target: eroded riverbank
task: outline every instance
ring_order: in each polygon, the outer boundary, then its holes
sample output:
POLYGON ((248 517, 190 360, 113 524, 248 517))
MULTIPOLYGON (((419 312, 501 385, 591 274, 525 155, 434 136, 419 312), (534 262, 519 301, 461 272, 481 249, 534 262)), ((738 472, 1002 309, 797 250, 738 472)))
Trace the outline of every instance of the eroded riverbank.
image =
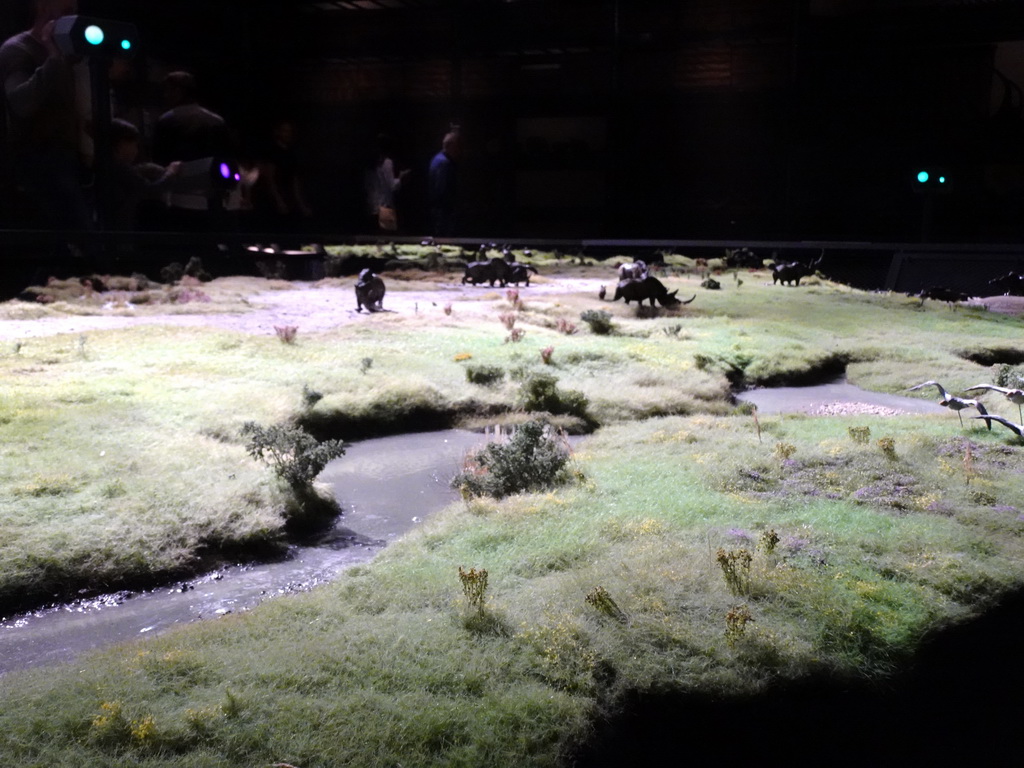
POLYGON ((386 437, 349 444, 345 456, 327 466, 319 479, 332 487, 345 513, 339 522, 315 541, 289 547, 285 557, 273 562, 231 566, 162 588, 139 592, 121 591, 19 614, 0 622, 0 674, 19 669, 71 660, 80 653, 156 633, 177 625, 246 610, 273 596, 304 591, 334 579, 344 569, 371 560, 380 549, 459 496, 448 485, 467 453, 489 440, 489 435, 463 430, 449 430, 386 437))

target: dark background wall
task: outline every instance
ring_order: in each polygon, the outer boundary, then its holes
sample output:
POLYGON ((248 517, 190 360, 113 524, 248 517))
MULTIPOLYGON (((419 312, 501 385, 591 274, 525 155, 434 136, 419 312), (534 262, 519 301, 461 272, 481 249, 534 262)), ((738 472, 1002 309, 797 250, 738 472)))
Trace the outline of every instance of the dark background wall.
MULTIPOLYGON (((290 114, 297 122, 307 190, 318 215, 311 228, 342 233, 364 229, 361 176, 373 135, 382 130, 394 136, 398 165, 413 169, 399 203, 404 232, 427 233, 423 202, 426 167, 450 124, 459 124, 467 147, 460 171, 463 235, 486 237, 594 237, 708 239, 840 239, 894 241, 1017 242, 1024 234, 1024 135, 1020 90, 1024 80, 1024 13, 1015 0, 773 0, 460 0, 175 0, 80 0, 82 13, 134 21, 145 48, 114 92, 117 109, 148 132, 160 108, 158 82, 164 72, 185 67, 197 73, 204 104, 224 114, 246 147, 257 144, 275 115, 290 114), (913 190, 912 173, 923 166, 945 169, 953 181, 950 192, 929 200, 913 190), (922 233, 926 206, 932 223, 922 233)), ((24 27, 25 4, 5 3, 0 18, 5 35, 24 27)))

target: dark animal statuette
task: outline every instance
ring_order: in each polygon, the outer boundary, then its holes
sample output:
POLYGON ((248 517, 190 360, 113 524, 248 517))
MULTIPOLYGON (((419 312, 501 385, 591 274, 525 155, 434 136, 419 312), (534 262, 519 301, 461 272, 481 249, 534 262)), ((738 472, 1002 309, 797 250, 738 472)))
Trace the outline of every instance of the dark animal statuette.
POLYGON ((916 294, 916 297, 921 299, 923 303, 927 299, 943 301, 951 304, 959 302, 969 301, 971 297, 965 293, 948 288, 935 286, 930 286, 916 294))
POLYGON ((1004 275, 990 280, 987 284, 992 295, 1024 296, 1024 274, 1012 271, 1004 275))
POLYGON ((800 280, 804 277, 814 274, 823 257, 820 257, 809 264, 804 264, 800 262, 793 262, 777 264, 772 267, 773 285, 780 282, 785 285, 792 284, 799 286, 800 280))
POLYGON ((678 289, 669 293, 661 280, 649 275, 639 280, 624 280, 617 283, 613 301, 623 298, 628 305, 634 299, 642 304, 644 300, 650 300, 650 305, 654 307, 657 300, 662 306, 668 307, 691 303, 696 296, 686 301, 680 301, 676 296, 678 289))
POLYGON ((385 285, 383 279, 367 267, 361 271, 355 286, 355 291, 357 302, 357 313, 365 307, 368 312, 383 311, 382 303, 385 293, 385 285))
POLYGON ((537 269, 533 265, 517 262, 513 262, 509 264, 510 268, 509 276, 507 282, 518 286, 521 281, 528 287, 530 283, 530 273, 539 274, 537 269))
POLYGON ((759 269, 763 267, 764 259, 758 256, 748 248, 744 247, 739 249, 731 250, 727 249, 724 260, 726 268, 754 268, 759 269))
POLYGON ((505 288, 511 274, 511 267, 504 259, 495 257, 489 260, 472 262, 466 265, 464 275, 462 279, 462 284, 471 283, 475 285, 486 282, 493 287, 496 281, 505 288))

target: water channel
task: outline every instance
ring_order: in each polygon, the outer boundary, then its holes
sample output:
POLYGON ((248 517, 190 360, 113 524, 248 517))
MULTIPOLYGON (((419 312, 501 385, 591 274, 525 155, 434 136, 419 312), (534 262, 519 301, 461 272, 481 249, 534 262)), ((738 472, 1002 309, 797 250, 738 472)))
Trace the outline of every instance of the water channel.
MULTIPOLYGON (((172 626, 250 609, 269 597, 303 591, 329 581, 345 568, 371 560, 379 550, 458 497, 448 485, 467 454, 494 436, 460 429, 391 436, 349 444, 345 455, 325 468, 319 479, 333 487, 345 513, 334 528, 313 545, 293 546, 280 561, 227 567, 186 582, 146 592, 120 592, 18 615, 0 622, 0 674, 19 669, 70 660, 83 652, 159 632, 172 626)), ((930 401, 868 392, 841 381, 818 386, 753 390, 740 395, 740 399, 755 403, 760 413, 805 412, 845 403, 897 412, 943 411, 941 407, 930 401)))
POLYGON ((467 453, 494 436, 460 429, 392 436, 349 444, 344 456, 327 466, 319 479, 333 487, 345 513, 334 528, 313 545, 292 547, 281 561, 231 566, 166 588, 143 592, 120 592, 18 615, 0 622, 0 674, 29 667, 70 660, 83 652, 159 632, 175 625, 249 609, 269 597, 306 590, 333 579, 342 569, 371 560, 380 549, 458 497, 448 485, 467 453))

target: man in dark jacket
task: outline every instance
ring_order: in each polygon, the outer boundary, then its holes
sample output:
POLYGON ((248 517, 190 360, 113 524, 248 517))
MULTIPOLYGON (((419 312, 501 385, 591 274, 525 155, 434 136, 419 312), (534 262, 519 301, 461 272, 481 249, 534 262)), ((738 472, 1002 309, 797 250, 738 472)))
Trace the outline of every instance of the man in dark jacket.
POLYGON ((456 197, 457 161, 461 153, 461 141, 457 132, 450 132, 444 136, 441 151, 434 156, 431 162, 428 175, 428 198, 434 235, 442 237, 454 236, 456 228, 456 197))
POLYGON ((77 12, 77 0, 35 0, 32 26, 27 30, 11 37, 0 46, 0 75, 7 115, 10 163, 15 182, 38 207, 44 221, 50 226, 68 230, 87 230, 93 228, 93 215, 82 185, 84 166, 82 155, 83 121, 76 106, 74 61, 59 51, 53 36, 54 23, 59 17, 77 12))

